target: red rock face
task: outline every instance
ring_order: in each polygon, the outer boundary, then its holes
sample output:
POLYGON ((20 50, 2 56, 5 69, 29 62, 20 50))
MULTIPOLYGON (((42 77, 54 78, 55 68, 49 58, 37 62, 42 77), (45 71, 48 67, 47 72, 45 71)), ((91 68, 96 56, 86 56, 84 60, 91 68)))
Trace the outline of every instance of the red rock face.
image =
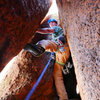
POLYGON ((69 44, 73 60, 75 68, 75 71, 80 92, 82 99, 83 100, 99 100, 100 96, 100 76, 99 72, 100 74, 100 0, 57 0, 60 15, 60 19, 62 26, 64 30, 64 34, 68 36, 67 37, 69 44))
MULTIPOLYGON (((48 62, 50 58, 50 53, 45 53, 41 56, 40 57, 36 57, 32 56, 32 54, 23 50, 13 59, 15 59, 13 63, 10 66, 6 66, 2 72, 1 71, 0 78, 0 91, 3 91, 1 92, 0 93, 0 100, 2 99, 7 100, 25 100, 26 97, 31 90, 34 85, 41 74, 43 70, 48 62), (3 76, 4 71, 5 73, 3 76), (5 72, 6 69, 7 72, 5 72)), ((54 60, 52 60, 49 65, 47 70, 46 71, 42 79, 39 84, 30 98, 30 100, 55 100, 57 98, 55 89, 53 79, 53 74, 54 60)), ((48 35, 41 35, 37 33, 33 39, 32 39, 31 43, 35 43, 44 38, 45 38, 46 40, 48 35)), ((47 22, 44 23, 47 25, 47 22)))
MULTIPOLYGON (((31 53, 26 52, 22 50, 19 54, 15 59, 13 63, 9 66, 7 72, 3 75, 3 74, 5 70, 2 71, 0 75, 1 75, 0 78, 0 100, 25 100, 26 97, 31 90, 34 85, 41 74, 46 65, 50 58, 50 53, 46 53, 39 57, 35 57, 31 55, 31 53)), ((52 60, 49 65, 42 79, 37 87, 31 97, 32 100, 48 100, 48 96, 49 98, 49 100, 54 100, 55 96, 55 91, 53 85, 53 72, 54 60, 52 60)), ((7 67, 4 68, 7 69, 7 67)))
POLYGON ((34 34, 39 25, 40 22, 44 17, 47 12, 49 7, 50 7, 50 1, 44 0, 24 0, 26 1, 20 0, 6 0, 8 1, 1 0, 0 3, 0 69, 1 69, 10 61, 12 57, 16 56, 19 52, 25 45, 34 34))

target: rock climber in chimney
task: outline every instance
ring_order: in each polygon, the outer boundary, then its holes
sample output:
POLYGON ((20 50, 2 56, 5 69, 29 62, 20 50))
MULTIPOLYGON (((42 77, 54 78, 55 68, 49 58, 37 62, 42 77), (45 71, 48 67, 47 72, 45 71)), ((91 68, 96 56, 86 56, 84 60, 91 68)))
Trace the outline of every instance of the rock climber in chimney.
POLYGON ((53 74, 56 88, 58 96, 59 96, 59 100, 68 100, 68 97, 64 84, 62 71, 70 55, 70 51, 68 46, 66 42, 66 38, 64 37, 63 30, 60 26, 59 28, 57 21, 54 19, 50 19, 49 18, 48 23, 50 27, 51 28, 42 28, 37 30, 37 32, 42 34, 46 34, 48 33, 52 35, 52 40, 42 40, 40 41, 36 44, 27 44, 24 48, 25 50, 30 52, 35 56, 37 57, 44 53, 46 51, 55 52, 56 56, 56 62, 55 60, 54 70, 53 74))

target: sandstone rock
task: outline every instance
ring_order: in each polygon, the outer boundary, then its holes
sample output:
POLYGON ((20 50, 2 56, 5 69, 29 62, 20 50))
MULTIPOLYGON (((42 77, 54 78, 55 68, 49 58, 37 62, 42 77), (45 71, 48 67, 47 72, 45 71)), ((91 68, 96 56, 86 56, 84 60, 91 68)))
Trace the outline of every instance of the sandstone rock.
MULTIPOLYGON (((24 100, 35 83, 45 67, 50 58, 50 53, 46 53, 39 57, 34 57, 29 53, 23 50, 22 50, 17 57, 14 58, 12 64, 10 66, 6 66, 2 72, 1 71, 0 78, 0 100, 24 100)), ((49 98, 49 100, 54 100, 55 96, 56 98, 55 93, 53 85, 53 79, 52 75, 54 63, 54 60, 52 60, 49 65, 49 66, 44 75, 38 86, 34 92, 31 98, 33 100, 48 100, 48 96, 49 98)))
POLYGON ((44 17, 49 9, 51 0, 19 0, 11 0, 3 1, 5 0, 0 0, 0 69, 4 69, 3 68, 13 57, 17 55, 26 44, 29 40, 35 33, 36 29, 38 28, 41 21, 44 17))
POLYGON ((72 56, 72 58, 74 63, 76 76, 82 100, 99 100, 100 98, 100 33, 100 0, 57 0, 58 8, 59 8, 60 18, 61 24, 64 30, 64 34, 68 36, 67 37, 69 44, 72 56))

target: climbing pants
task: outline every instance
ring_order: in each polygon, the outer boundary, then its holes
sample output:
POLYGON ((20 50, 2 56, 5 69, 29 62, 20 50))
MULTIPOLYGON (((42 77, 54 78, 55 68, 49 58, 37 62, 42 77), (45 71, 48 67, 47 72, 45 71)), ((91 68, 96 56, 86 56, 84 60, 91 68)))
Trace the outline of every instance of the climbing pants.
POLYGON ((66 91, 63 80, 62 70, 63 66, 59 65, 60 64, 55 63, 53 75, 54 76, 55 84, 58 96, 59 96, 59 100, 68 100, 67 92, 66 91))

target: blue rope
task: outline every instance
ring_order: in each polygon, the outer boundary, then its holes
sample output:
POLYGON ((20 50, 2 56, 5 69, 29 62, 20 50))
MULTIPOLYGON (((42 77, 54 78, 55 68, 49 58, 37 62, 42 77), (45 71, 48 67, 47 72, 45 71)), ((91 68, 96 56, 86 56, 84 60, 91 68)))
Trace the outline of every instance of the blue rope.
MULTIPOLYGON (((45 72, 48 67, 50 62, 52 59, 52 58, 51 56, 46 66, 40 76, 35 84, 25 99, 25 100, 29 100, 29 98, 30 98, 32 94, 35 90, 42 78, 45 72)), ((50 54, 53 55, 55 53, 50 54)))

